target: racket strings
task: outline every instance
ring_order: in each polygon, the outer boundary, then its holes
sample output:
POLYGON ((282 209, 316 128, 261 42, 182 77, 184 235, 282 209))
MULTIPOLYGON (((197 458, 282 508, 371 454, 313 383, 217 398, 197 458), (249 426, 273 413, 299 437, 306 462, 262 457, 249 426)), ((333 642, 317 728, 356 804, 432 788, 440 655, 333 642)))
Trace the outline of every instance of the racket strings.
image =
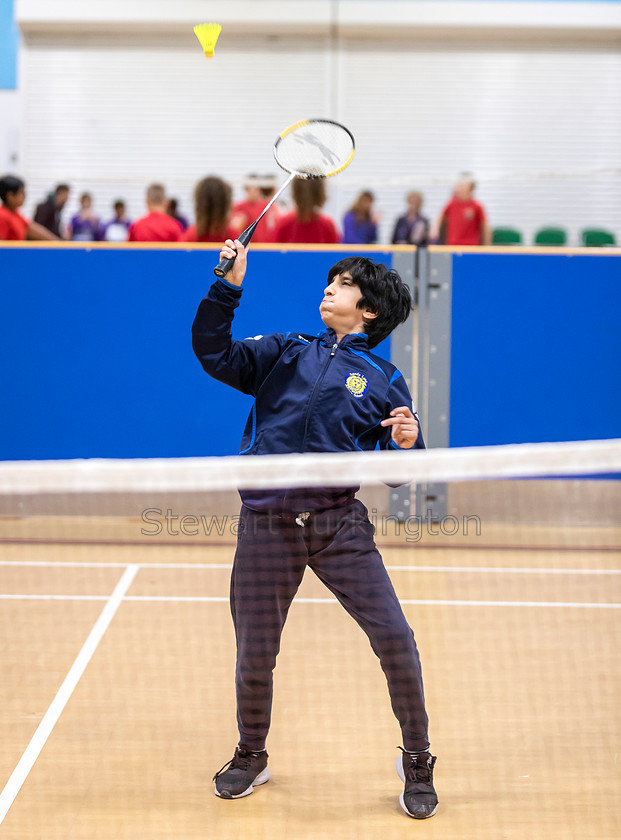
POLYGON ((353 137, 347 129, 337 123, 320 120, 312 120, 297 125, 283 133, 276 144, 274 152, 277 161, 281 167, 287 171, 296 173, 306 177, 328 177, 337 173, 347 166, 353 157, 354 149, 353 137))

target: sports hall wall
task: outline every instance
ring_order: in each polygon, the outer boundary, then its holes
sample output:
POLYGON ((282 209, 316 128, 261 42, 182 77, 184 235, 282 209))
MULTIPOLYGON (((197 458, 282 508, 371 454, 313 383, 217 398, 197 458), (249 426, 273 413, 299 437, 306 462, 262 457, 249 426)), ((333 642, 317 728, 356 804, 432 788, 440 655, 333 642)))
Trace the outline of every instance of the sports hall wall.
MULTIPOLYGON (((211 284, 218 253, 207 246, 58 245, 0 244, 0 339, 1 367, 0 460, 102 457, 158 457, 235 454, 252 400, 207 377, 192 353, 190 330, 197 306, 211 284)), ((441 277, 416 268, 414 249, 369 249, 368 256, 399 267, 404 275, 417 273, 419 307, 414 315, 425 341, 418 346, 419 361, 447 356, 446 374, 417 377, 412 360, 413 385, 429 445, 467 445, 618 437, 621 429, 621 334, 617 322, 621 304, 621 251, 541 254, 519 249, 498 253, 475 249, 467 253, 432 248, 429 257, 443 261, 447 268, 441 277), (422 320, 429 292, 447 284, 449 299, 443 320, 425 335, 422 320), (445 407, 435 399, 436 415, 429 408, 429 386, 444 392, 445 407)), ((351 250, 337 245, 326 249, 253 249, 243 299, 232 326, 234 337, 299 330, 312 334, 322 329, 318 308, 329 267, 351 250)), ((392 345, 385 341, 377 351, 389 359, 392 345)), ((402 339, 405 345, 416 343, 411 332, 402 339)))
POLYGON ((569 229, 569 245, 579 245, 579 231, 587 226, 611 228, 621 241, 619 149, 621 145, 621 4, 614 2, 460 2, 391 0, 231 1, 207 4, 223 25, 214 59, 206 61, 191 30, 204 5, 186 0, 158 4, 132 0, 85 3, 17 0, 16 11, 22 42, 18 77, 21 114, 18 169, 28 182, 28 212, 56 182, 69 182, 74 190, 66 214, 74 213, 80 191, 92 192, 98 214, 108 216, 113 199, 126 198, 132 219, 142 212, 146 184, 162 180, 187 215, 192 215, 191 191, 198 178, 217 173, 235 185, 235 198, 242 198, 242 181, 248 172, 277 172, 271 156, 272 142, 283 127, 308 116, 327 116, 344 122, 357 138, 357 155, 350 169, 329 184, 328 212, 339 220, 361 188, 373 190, 382 215, 380 241, 386 242, 409 189, 424 192, 424 213, 434 218, 447 199, 460 171, 473 171, 492 226, 512 225, 523 231, 526 244, 540 225, 560 225, 569 229))

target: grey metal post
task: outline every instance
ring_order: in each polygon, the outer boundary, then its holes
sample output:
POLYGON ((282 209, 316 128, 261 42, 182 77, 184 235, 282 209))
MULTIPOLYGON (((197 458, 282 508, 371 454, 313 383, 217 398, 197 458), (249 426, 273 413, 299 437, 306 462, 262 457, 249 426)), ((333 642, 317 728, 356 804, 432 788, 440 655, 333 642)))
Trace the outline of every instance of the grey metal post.
MULTIPOLYGON (((410 290, 415 304, 414 312, 405 324, 400 325, 393 331, 391 339, 391 361, 402 373, 414 400, 415 405, 418 405, 417 392, 417 383, 413 382, 416 369, 416 357, 417 353, 416 332, 417 310, 416 302, 418 295, 417 285, 418 281, 416 269, 419 264, 419 253, 413 251, 400 251, 395 253, 392 264, 410 290)), ((406 485, 389 489, 390 496, 389 513, 400 521, 405 521, 411 514, 411 486, 406 485)))
MULTIPOLYGON (((443 252, 429 252, 425 249, 421 254, 419 270, 418 342, 418 407, 427 448, 448 447, 449 441, 450 367, 451 343, 452 264, 453 254, 443 252)), ((443 483, 431 483, 416 486, 416 514, 426 520, 437 521, 447 515, 447 485, 443 483)))

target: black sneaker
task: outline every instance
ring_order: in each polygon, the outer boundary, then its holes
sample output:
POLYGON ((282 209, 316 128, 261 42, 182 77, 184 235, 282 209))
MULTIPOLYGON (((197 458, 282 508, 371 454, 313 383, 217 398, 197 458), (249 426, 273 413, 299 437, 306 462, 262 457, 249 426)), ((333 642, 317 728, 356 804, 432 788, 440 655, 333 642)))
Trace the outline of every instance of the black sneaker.
POLYGON ((403 754, 397 758, 397 771, 400 778, 405 784, 405 788, 400 797, 400 803, 404 811, 410 816, 416 819, 425 819, 434 815, 437 809, 438 799, 433 783, 433 769, 437 758, 428 752, 423 752, 413 755, 400 748, 403 754))
POLYGON ((235 750, 234 757, 217 772, 213 778, 215 782, 215 794, 221 798, 230 799, 240 798, 249 795, 253 792, 253 785, 259 785, 268 781, 270 777, 270 772, 267 766, 268 755, 266 751, 256 752, 251 751, 247 746, 240 744, 235 750))

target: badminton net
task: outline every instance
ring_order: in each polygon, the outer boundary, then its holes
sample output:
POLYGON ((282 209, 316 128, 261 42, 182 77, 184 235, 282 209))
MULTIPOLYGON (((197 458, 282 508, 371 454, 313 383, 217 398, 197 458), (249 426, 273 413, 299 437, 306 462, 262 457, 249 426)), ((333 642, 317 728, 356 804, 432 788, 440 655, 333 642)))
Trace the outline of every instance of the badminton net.
MULTIPOLYGON (((239 487, 254 498, 282 493, 308 500, 329 488, 355 487, 375 530, 375 540, 419 647, 442 799, 474 803, 471 778, 485 778, 487 815, 477 836, 523 837, 547 819, 549 836, 613 837, 616 823, 615 752, 620 733, 618 650, 621 598, 621 440, 418 451, 248 457, 0 463, 0 631, 4 640, 0 668, 1 733, 5 751, 0 802, 20 837, 42 836, 51 823, 64 835, 96 836, 104 810, 109 833, 123 825, 145 827, 156 802, 159 824, 175 835, 182 801, 184 820, 204 822, 206 809, 215 832, 243 818, 213 809, 209 778, 231 755, 237 738, 235 715, 235 639, 229 605, 229 581, 240 525, 239 487), (93 791, 89 768, 99 767, 97 787, 114 797, 117 823, 93 791), (571 758, 579 733, 589 748, 589 778, 571 758), (532 810, 533 790, 557 805, 554 818, 532 810), (40 746, 25 776, 21 762, 32 737, 40 746), (51 707, 57 708, 55 726, 33 737, 51 707), (87 664, 65 683, 83 654, 87 664), (63 702, 52 704, 62 682, 63 702)), ((375 837, 385 823, 384 803, 400 792, 391 757, 400 738, 383 675, 365 635, 309 567, 287 617, 275 674, 275 694, 268 747, 273 774, 284 787, 300 776, 294 757, 312 751, 319 763, 348 765, 353 744, 364 744, 365 758, 377 768, 377 808, 358 809, 358 787, 310 773, 295 837, 375 837), (329 819, 337 810, 352 815, 336 825, 329 819)), ((482 818, 480 805, 453 809, 455 837, 482 818)), ((278 808, 260 838, 294 830, 278 808)), ((313 511, 294 525, 306 533, 314 527, 313 511)))

